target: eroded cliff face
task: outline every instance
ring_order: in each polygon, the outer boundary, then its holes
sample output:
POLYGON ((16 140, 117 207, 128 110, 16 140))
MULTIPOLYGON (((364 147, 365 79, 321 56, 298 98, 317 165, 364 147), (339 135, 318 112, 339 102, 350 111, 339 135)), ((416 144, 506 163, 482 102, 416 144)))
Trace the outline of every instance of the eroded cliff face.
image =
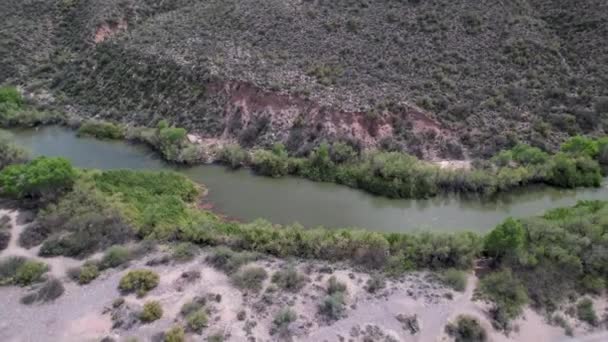
POLYGON ((487 157, 520 141, 551 150, 568 136, 578 134, 605 134, 608 127, 608 88, 606 50, 608 4, 599 0, 591 0, 573 8, 572 2, 553 0, 496 1, 381 1, 349 0, 327 1, 242 0, 174 1, 112 0, 104 1, 0 0, 0 5, 9 10, 9 19, 0 25, 7 38, 0 42, 0 82, 19 83, 29 92, 44 91, 53 94, 57 105, 79 111, 82 115, 148 125, 164 118, 206 139, 236 141, 247 147, 283 142, 293 152, 303 154, 322 141, 345 140, 363 148, 384 148, 406 151, 428 159, 487 157))

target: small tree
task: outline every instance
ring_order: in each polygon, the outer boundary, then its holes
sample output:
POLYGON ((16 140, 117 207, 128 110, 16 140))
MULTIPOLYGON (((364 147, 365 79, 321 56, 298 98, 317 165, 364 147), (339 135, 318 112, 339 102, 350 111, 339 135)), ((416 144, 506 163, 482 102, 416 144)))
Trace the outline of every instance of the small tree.
POLYGON ((499 225, 487 235, 484 246, 487 253, 498 261, 508 254, 515 254, 522 248, 525 240, 525 230, 522 224, 518 221, 512 218, 509 218, 499 225))

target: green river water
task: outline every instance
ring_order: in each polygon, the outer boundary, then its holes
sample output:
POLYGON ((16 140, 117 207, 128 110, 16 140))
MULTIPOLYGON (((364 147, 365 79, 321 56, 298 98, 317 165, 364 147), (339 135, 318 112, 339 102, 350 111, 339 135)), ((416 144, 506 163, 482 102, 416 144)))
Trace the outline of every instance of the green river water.
POLYGON ((313 182, 304 179, 289 177, 278 179, 255 176, 248 170, 233 171, 217 165, 206 165, 190 167, 180 167, 163 162, 156 153, 145 146, 131 144, 119 141, 105 141, 88 138, 77 138, 74 131, 61 127, 46 127, 38 129, 12 131, 16 143, 29 149, 33 155, 62 156, 70 159, 76 167, 110 169, 123 168, 155 170, 171 169, 182 173, 194 180, 205 184, 209 190, 207 200, 214 205, 215 210, 229 217, 247 221, 257 218, 265 218, 275 223, 287 224, 297 222, 307 227, 317 226, 334 227, 358 227, 380 231, 410 232, 427 230, 440 231, 456 231, 467 230, 483 232, 489 230, 508 216, 522 217, 540 214, 547 209, 572 205, 583 199, 608 199, 608 186, 605 181, 601 188, 568 190, 540 186, 527 188, 490 198, 460 198, 456 196, 440 196, 425 200, 398 200, 375 196, 355 189, 333 184, 313 182))

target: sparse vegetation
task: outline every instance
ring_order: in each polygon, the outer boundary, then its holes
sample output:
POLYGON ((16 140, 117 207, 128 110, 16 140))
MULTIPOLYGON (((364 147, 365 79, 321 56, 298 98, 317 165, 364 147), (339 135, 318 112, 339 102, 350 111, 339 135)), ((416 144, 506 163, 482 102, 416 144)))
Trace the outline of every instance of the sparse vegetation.
POLYGON ((42 284, 32 292, 28 294, 21 298, 21 303, 28 305, 32 304, 37 302, 42 303, 53 301, 58 298, 63 294, 65 290, 63 285, 59 279, 51 278, 42 284))
POLYGON ((244 266, 235 273, 231 278, 234 285, 243 290, 249 290, 258 291, 262 288, 263 282, 267 279, 268 275, 265 269, 261 267, 253 266, 244 266))
POLYGON ((373 273, 367 281, 365 288, 367 292, 372 293, 376 293, 385 288, 386 286, 386 280, 383 275, 378 273, 373 273))
POLYGON ((598 323, 598 317, 594 309, 593 302, 588 298, 584 298, 577 303, 576 307, 577 317, 582 321, 586 322, 592 326, 596 326, 598 323))
POLYGON ((335 292, 335 293, 328 295, 324 298, 319 306, 319 313, 327 319, 330 320, 336 320, 342 317, 345 309, 344 305, 345 305, 344 292, 335 292))
POLYGON ((488 340, 487 334, 483 327, 479 323, 477 319, 473 317, 464 315, 457 316, 456 323, 451 323, 446 326, 446 331, 449 335, 453 336, 456 342, 484 342, 488 340))
POLYGON ((184 342, 185 340, 185 333, 183 327, 179 326, 174 326, 174 327, 164 333, 163 341, 166 342, 184 342))
POLYGON ((128 293, 132 292, 136 292, 139 297, 146 296, 147 292, 153 289, 158 285, 159 281, 159 276, 152 271, 143 269, 136 270, 132 270, 122 277, 119 284, 119 289, 124 292, 128 293))
POLYGON ((293 292, 297 292, 304 286, 307 281, 307 277, 297 271, 293 265, 289 265, 287 268, 278 271, 274 273, 271 280, 274 283, 282 289, 293 292))
POLYGON ((276 314, 273 319, 273 326, 271 330, 271 334, 277 334, 282 337, 290 336, 289 328, 290 324, 294 322, 297 318, 297 314, 289 307, 286 307, 279 310, 276 314))

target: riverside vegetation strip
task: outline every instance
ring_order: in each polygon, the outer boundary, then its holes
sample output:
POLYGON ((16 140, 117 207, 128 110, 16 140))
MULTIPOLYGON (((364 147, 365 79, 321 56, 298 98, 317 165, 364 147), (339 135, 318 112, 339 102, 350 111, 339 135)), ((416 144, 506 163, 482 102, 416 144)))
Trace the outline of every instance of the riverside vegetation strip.
POLYGON ((40 111, 22 104, 23 100, 14 88, 4 86, 3 91, 10 95, 0 105, 0 122, 4 127, 31 126, 49 123, 63 123, 78 129, 78 134, 105 139, 124 139, 145 143, 159 151, 166 160, 181 163, 196 163, 213 160, 234 168, 249 166, 258 174, 274 177, 292 175, 317 181, 332 182, 367 191, 374 194, 395 198, 428 198, 444 193, 473 194, 490 195, 533 184, 545 184, 562 188, 595 187, 600 186, 603 171, 608 163, 608 137, 595 139, 576 136, 563 143, 559 152, 553 154, 521 143, 509 150, 502 151, 489 160, 475 160, 471 170, 449 170, 401 152, 389 151, 363 151, 356 146, 345 142, 323 143, 311 151, 306 158, 289 156, 283 145, 277 143, 270 149, 255 149, 249 152, 234 144, 208 150, 201 146, 188 141, 185 129, 171 126, 164 120, 160 121, 155 128, 125 126, 103 121, 82 121, 77 118, 69 118, 60 113, 40 111))
POLYGON ((412 270, 429 269, 437 271, 456 269, 469 270, 477 258, 490 258, 490 272, 481 281, 481 295, 495 304, 492 314, 498 326, 509 330, 509 322, 520 314, 524 305, 529 303, 548 311, 555 310, 568 296, 601 293, 606 289, 608 277, 608 220, 608 201, 581 202, 574 207, 552 210, 542 216, 519 220, 509 219, 484 236, 468 232, 449 234, 422 233, 418 234, 378 233, 354 229, 306 229, 297 225, 278 226, 264 220, 246 223, 228 222, 209 212, 195 207, 203 189, 185 177, 176 173, 121 170, 103 171, 74 169, 66 159, 41 157, 31 161, 8 165, 0 171, 0 186, 3 196, 13 198, 23 205, 38 208, 37 220, 23 232, 19 243, 31 246, 41 244, 40 256, 61 255, 84 258, 115 244, 125 243, 133 239, 156 239, 164 241, 184 241, 202 245, 228 246, 235 249, 269 254, 282 258, 292 257, 336 261, 348 261, 363 268, 380 269, 389 274, 398 274, 412 270))

